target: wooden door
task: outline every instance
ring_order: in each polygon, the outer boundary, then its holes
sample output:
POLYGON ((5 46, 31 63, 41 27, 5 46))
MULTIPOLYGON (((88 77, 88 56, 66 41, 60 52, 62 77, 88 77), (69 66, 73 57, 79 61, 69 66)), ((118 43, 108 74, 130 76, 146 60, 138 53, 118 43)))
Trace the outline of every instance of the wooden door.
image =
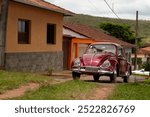
POLYGON ((69 68, 69 61, 70 57, 69 59, 70 52, 69 48, 70 50, 71 39, 69 38, 65 38, 67 37, 63 38, 63 68, 64 70, 68 70, 69 68))

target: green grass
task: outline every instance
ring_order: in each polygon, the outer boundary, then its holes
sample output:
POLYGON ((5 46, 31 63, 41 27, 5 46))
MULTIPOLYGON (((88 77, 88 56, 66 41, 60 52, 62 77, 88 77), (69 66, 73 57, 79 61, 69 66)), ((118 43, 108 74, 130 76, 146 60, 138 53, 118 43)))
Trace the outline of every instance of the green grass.
POLYGON ((30 82, 38 83, 41 84, 48 81, 49 80, 53 80, 49 77, 43 76, 34 74, 26 73, 13 72, 3 71, 0 70, 0 93, 4 93, 7 89, 8 90, 12 89, 17 88, 22 85, 26 84, 30 82))
POLYGON ((148 80, 144 83, 137 83, 121 84, 117 85, 115 89, 112 94, 112 95, 109 96, 108 99, 113 100, 150 100, 150 80, 148 80))
MULTIPOLYGON (((33 91, 29 91, 25 93, 26 94, 21 97, 14 98, 12 99, 23 100, 68 100, 83 99, 87 99, 92 93, 96 87, 97 86, 96 83, 87 82, 83 81, 68 81, 64 83, 52 85, 47 82, 51 81, 53 80, 49 77, 39 75, 35 74, 25 73, 12 72, 4 71, 0 71, 0 93, 4 93, 7 90, 13 89, 30 82, 33 82, 41 84, 41 87, 38 89, 33 91)), ((150 100, 150 79, 148 79, 143 83, 139 83, 117 84, 114 90, 110 96, 109 95, 108 99, 113 100, 150 100)))
POLYGON ((145 83, 150 85, 150 76, 149 78, 145 80, 145 83))
POLYGON ((23 100, 65 100, 80 99, 86 96, 88 96, 88 93, 89 95, 91 91, 93 91, 96 86, 96 84, 94 83, 90 83, 82 81, 70 81, 63 83, 59 84, 51 85, 44 86, 35 91, 31 91, 27 92, 24 96, 17 98, 14 99, 23 100))

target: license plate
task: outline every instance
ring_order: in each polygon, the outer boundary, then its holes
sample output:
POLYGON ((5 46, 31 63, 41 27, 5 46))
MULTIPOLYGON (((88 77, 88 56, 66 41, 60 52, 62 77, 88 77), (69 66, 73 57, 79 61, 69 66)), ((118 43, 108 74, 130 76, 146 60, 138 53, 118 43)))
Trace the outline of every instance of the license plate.
POLYGON ((98 72, 98 69, 96 68, 87 67, 85 70, 87 71, 85 72, 98 72))

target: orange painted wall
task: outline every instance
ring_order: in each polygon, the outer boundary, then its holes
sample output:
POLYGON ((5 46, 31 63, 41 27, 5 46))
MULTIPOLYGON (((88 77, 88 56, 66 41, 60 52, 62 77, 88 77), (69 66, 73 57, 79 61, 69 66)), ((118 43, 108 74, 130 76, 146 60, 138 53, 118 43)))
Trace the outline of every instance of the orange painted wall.
POLYGON ((62 38, 63 20, 63 15, 58 13, 56 13, 42 9, 34 7, 21 4, 13 2, 10 2, 8 16, 7 32, 6 41, 6 52, 49 52, 62 51, 62 38), (31 22, 31 32, 30 37, 31 43, 29 44, 18 44, 18 18, 30 20, 31 22), (54 45, 47 44, 46 40, 47 38, 47 24, 50 23, 56 24, 56 44, 54 45))

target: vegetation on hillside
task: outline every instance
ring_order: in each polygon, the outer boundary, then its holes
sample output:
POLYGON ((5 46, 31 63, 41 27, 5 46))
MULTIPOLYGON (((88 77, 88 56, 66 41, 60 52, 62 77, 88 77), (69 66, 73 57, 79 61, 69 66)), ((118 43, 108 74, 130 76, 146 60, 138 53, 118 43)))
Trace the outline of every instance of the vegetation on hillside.
MULTIPOLYGON (((122 19, 122 21, 114 18, 98 17, 91 16, 89 15, 77 14, 71 17, 67 17, 66 16, 65 21, 74 22, 78 23, 83 24, 94 27, 99 29, 99 25, 102 23, 109 22, 116 24, 126 24, 130 26, 131 26, 132 31, 136 32, 135 31, 135 20, 132 20, 122 19)), ((144 41, 143 44, 146 42, 149 42, 150 38, 150 21, 146 20, 139 20, 139 37, 145 37, 141 40, 144 41)))
POLYGON ((134 44, 135 40, 135 37, 133 31, 132 31, 130 26, 129 25, 117 24, 111 23, 107 22, 109 23, 103 23, 100 25, 100 29, 101 28, 105 31, 107 31, 110 35, 120 39, 127 42, 134 44))

